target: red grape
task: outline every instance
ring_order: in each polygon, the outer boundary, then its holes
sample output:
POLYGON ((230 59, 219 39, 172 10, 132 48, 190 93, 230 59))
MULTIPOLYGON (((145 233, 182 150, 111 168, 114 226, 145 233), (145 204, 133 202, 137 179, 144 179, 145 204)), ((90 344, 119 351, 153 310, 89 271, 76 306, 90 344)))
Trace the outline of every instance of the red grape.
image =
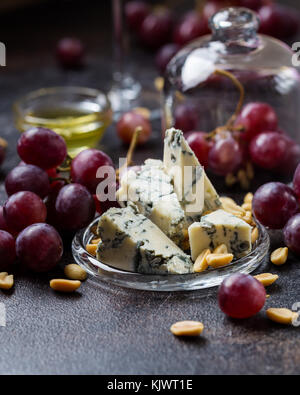
POLYGON ((272 107, 266 103, 253 102, 248 104, 243 108, 241 113, 237 120, 237 126, 244 126, 245 130, 242 136, 247 140, 250 140, 258 134, 267 131, 276 131, 278 126, 278 119, 276 114, 272 107))
POLYGON ((58 176, 57 169, 55 168, 51 168, 53 169, 48 169, 47 171, 48 177, 52 178, 56 178, 58 176))
POLYGON ((57 219, 57 215, 55 206, 57 197, 60 191, 66 184, 63 180, 59 180, 54 182, 51 184, 51 189, 49 194, 45 200, 45 204, 47 209, 47 222, 55 227, 57 226, 58 228, 57 219))
POLYGON ((125 10, 126 20, 129 27, 133 30, 137 32, 140 28, 145 19, 149 14, 150 12, 150 8, 148 4, 144 2, 140 1, 129 1, 125 6, 125 10))
POLYGON ((259 10, 264 4, 266 2, 263 0, 239 0, 239 6, 251 9, 255 11, 259 10))
POLYGON ((253 211, 256 217, 263 225, 272 229, 282 229, 290 218, 299 211, 299 205, 292 189, 284 184, 277 182, 271 182, 260 187, 254 195, 253 204, 253 211))
POLYGON ((12 231, 14 230, 9 229, 8 225, 4 217, 4 210, 2 206, 0 206, 0 230, 3 230, 9 233, 14 237, 16 237, 18 233, 19 232, 12 231))
POLYGON ((93 197, 88 190, 83 185, 77 184, 70 184, 63 187, 60 191, 57 197, 55 206, 57 223, 60 229, 73 231, 78 230, 88 225, 93 219, 95 215, 95 205, 93 197))
POLYGON ((207 2, 206 3, 203 8, 203 15, 205 19, 207 22, 208 23, 211 18, 212 17, 220 10, 225 7, 226 7, 226 1, 223 1, 211 0, 207 2))
POLYGON ((290 175, 294 173, 297 167, 300 162, 300 148, 299 144, 298 144, 289 137, 282 132, 282 136, 286 141, 286 146, 287 144, 285 155, 282 161, 279 165, 279 166, 274 169, 276 172, 281 174, 290 175))
POLYGON ((139 33, 141 39, 144 44, 149 47, 154 48, 158 48, 170 41, 172 30, 173 22, 173 18, 171 13, 168 9, 162 8, 158 8, 157 11, 150 14, 145 18, 141 26, 139 33))
POLYGON ((166 45, 162 47, 159 51, 156 56, 156 65, 158 69, 161 73, 162 75, 165 71, 167 66, 173 57, 175 56, 179 49, 179 46, 175 44, 166 44, 166 45))
POLYGON ((3 208, 4 207, 0 206, 0 230, 3 230, 8 231, 8 226, 6 221, 4 217, 3 208))
POLYGON ((110 157, 103 152, 95 149, 87 149, 78 154, 73 160, 71 166, 71 177, 73 182, 80 184, 84 186, 94 195, 99 184, 104 180, 96 177, 98 169, 104 166, 115 168, 110 157))
POLYGON ((210 144, 208 140, 206 139, 207 133, 203 132, 193 132, 188 135, 187 139, 186 139, 189 145, 194 152, 200 163, 200 164, 206 168, 208 167, 208 159, 210 148, 210 144))
POLYGON ((242 163, 243 156, 243 152, 239 143, 233 137, 229 136, 229 137, 222 139, 218 139, 213 146, 210 151, 208 156, 209 166, 215 174, 224 176, 230 173, 234 172, 239 168, 242 163))
POLYGON ((57 58, 61 65, 65 68, 77 68, 83 66, 84 60, 85 49, 82 43, 79 39, 75 38, 64 38, 58 42, 56 52, 57 58))
POLYGON ((23 230, 19 235, 16 241, 16 247, 17 255, 22 265, 31 270, 32 271, 40 273, 49 271, 56 267, 62 257, 63 251, 63 244, 60 236, 56 230, 51 226, 47 224, 38 223, 30 226, 23 230))
POLYGON ((290 37, 296 34, 299 29, 299 13, 298 11, 282 5, 276 4, 271 4, 263 7, 259 9, 260 27, 260 32, 264 34, 270 35, 278 38, 285 39, 290 37))
POLYGON ((286 245, 290 250, 299 255, 300 255, 300 214, 298 214, 290 218, 290 219, 285 226, 283 231, 284 235, 284 240, 286 245))
POLYGON ((96 208, 96 212, 102 215, 104 213, 111 208, 115 207, 116 208, 120 208, 120 206, 116 198, 114 201, 107 200, 103 201, 99 201, 97 195, 93 195, 93 196, 95 203, 96 208))
POLYGON ((196 12, 189 12, 175 28, 173 38, 174 38, 174 42, 180 46, 183 46, 195 39, 209 33, 207 21, 200 14, 196 12))
POLYGON ((250 148, 250 153, 252 161, 257 165, 265 169, 274 169, 278 166, 284 161, 288 147, 286 137, 275 132, 270 133, 266 132, 258 135, 251 141, 250 148))
POLYGON ((259 313, 264 306, 266 301, 266 290, 262 284, 252 276, 238 273, 230 276, 225 279, 220 287, 218 297, 219 305, 222 311, 231 318, 240 319, 244 319, 249 318, 259 313))
POLYGON ((295 172, 293 182, 293 187, 294 191, 300 200, 300 164, 299 164, 295 172))
POLYGON ((180 130, 184 132, 185 133, 197 130, 197 128, 199 120, 197 110, 193 104, 189 103, 184 103, 179 105, 178 105, 175 110, 175 128, 180 130))
POLYGON ((27 191, 22 191, 24 192, 19 192, 11 196, 5 204, 4 207, 4 217, 9 227, 10 228, 15 231, 18 232, 22 230, 28 226, 35 223, 45 222, 47 214, 46 207, 41 198, 35 194, 27 191))
POLYGON ((5 183, 6 191, 9 196, 21 191, 29 191, 33 192, 42 198, 44 198, 49 194, 50 188, 49 178, 46 172, 40 168, 36 166, 32 165, 23 165, 15 168, 10 172, 6 178, 5 183))
POLYGON ((150 122, 146 118, 139 114, 135 112, 126 112, 121 118, 117 124, 117 131, 119 136, 124 143, 130 144, 135 131, 137 127, 141 127, 142 131, 139 136, 138 143, 143 144, 149 140, 152 130, 150 122))
POLYGON ((33 128, 23 133, 18 142, 18 146, 17 147, 19 155, 24 162, 28 164, 32 164, 47 170, 61 165, 67 155, 67 148, 64 139, 51 130, 43 128, 33 128))
POLYGON ((0 258, 1 256, 0 263, 0 272, 2 272, 10 267, 14 262, 16 258, 16 252, 15 241, 11 234, 5 231, 1 230, 0 231, 0 258))
POLYGON ((100 214, 102 214, 102 210, 101 203, 98 198, 96 194, 94 194, 93 197, 95 204, 96 212, 100 214))

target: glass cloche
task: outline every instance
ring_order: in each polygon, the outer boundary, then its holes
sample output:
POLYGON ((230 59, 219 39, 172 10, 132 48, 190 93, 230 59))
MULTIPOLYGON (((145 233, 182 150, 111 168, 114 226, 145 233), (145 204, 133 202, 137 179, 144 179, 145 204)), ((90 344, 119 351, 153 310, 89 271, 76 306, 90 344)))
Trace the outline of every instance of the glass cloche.
MULTIPOLYGON (((212 34, 197 40, 182 49, 168 65, 165 77, 163 130, 174 126, 186 133, 193 131, 202 131, 207 133, 209 137, 216 139, 218 135, 225 135, 229 132, 230 136, 241 142, 248 149, 254 137, 263 133, 270 132, 288 136, 300 144, 300 80, 297 68, 293 66, 294 53, 285 43, 273 38, 258 34, 259 22, 257 15, 248 8, 225 8, 213 16, 210 23, 212 34)), ((288 150, 275 139, 272 144, 269 136, 265 143, 258 141, 261 147, 260 155, 262 167, 271 171, 275 165, 275 157, 280 150, 285 151, 286 157, 277 158, 276 166, 282 167, 280 161, 292 155, 297 157, 296 162, 300 160, 300 147, 296 145, 293 152, 288 154, 288 150), (264 163, 268 155, 272 157, 268 163, 264 163), (274 152, 265 152, 267 146, 274 152)), ((231 169, 216 171, 216 174, 223 175, 234 173, 237 167, 231 169)), ((287 148, 294 144, 291 139, 286 138, 287 148)), ((231 155, 235 155, 234 148, 231 155)))

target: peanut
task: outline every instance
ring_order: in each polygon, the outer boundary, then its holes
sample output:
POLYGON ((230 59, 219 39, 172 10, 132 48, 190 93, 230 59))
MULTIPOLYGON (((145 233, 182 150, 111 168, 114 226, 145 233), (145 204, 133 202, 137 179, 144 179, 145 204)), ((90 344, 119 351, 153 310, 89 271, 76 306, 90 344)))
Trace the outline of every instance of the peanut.
POLYGON ((221 245, 216 248, 215 249, 213 252, 213 254, 228 254, 228 250, 226 245, 224 244, 221 245))
POLYGON ((239 217, 242 217, 246 215, 246 211, 241 207, 236 204, 233 199, 226 197, 221 197, 220 200, 222 204, 224 211, 225 211, 231 214, 235 215, 239 217))
POLYGON ((282 248, 280 248, 274 251, 273 252, 271 255, 271 262, 276 265, 279 266, 280 266, 286 263, 288 256, 288 248, 286 247, 282 248))
POLYGON ((164 89, 164 86, 165 82, 163 77, 156 77, 154 81, 154 85, 157 91, 160 92, 164 89))
POLYGON ((253 225, 253 220, 252 213, 251 211, 247 211, 245 215, 242 218, 244 221, 250 225, 253 225))
POLYGON ((249 193, 245 195, 244 199, 244 203, 248 204, 246 203, 248 203, 252 205, 254 195, 253 197, 253 195, 250 191, 249 193))
POLYGON ((255 176, 253 164, 251 162, 247 162, 246 169, 246 173, 249 180, 253 180, 255 176))
POLYGON ((97 244, 98 245, 101 241, 101 239, 99 238, 97 239, 93 239, 91 242, 91 244, 97 244))
POLYGON ((170 329, 171 332, 176 336, 196 336, 201 335, 204 329, 204 325, 201 322, 193 321, 181 321, 183 322, 178 322, 172 325, 170 329))
POLYGON ((0 146, 6 149, 8 146, 8 144, 6 140, 0 137, 0 146))
POLYGON ((247 174, 245 170, 242 169, 238 171, 237 177, 238 179, 243 190, 249 190, 250 184, 250 182, 248 178, 247 174))
POLYGON ((252 207, 251 203, 245 203, 241 206, 246 212, 250 211, 250 212, 252 211, 252 207))
POLYGON ((207 250, 204 250, 198 257, 195 262, 194 267, 194 272, 199 273, 204 271, 208 268, 207 257, 207 256, 211 254, 211 252, 208 248, 207 250))
POLYGON ((255 227, 252 231, 251 236, 251 240, 252 244, 256 244, 254 243, 258 240, 259 234, 259 232, 257 227, 255 227))
POLYGON ((81 282, 79 281, 68 280, 62 279, 54 279, 50 281, 50 287, 54 290, 59 292, 70 293, 75 291, 80 288, 81 284, 81 282))
POLYGON ((285 308, 271 308, 267 310, 267 315, 269 319, 273 321, 281 324, 290 325, 296 320, 299 318, 299 314, 285 308))
POLYGON ((208 264, 208 265, 214 268, 219 268, 227 265, 231 263, 234 257, 233 254, 209 254, 206 259, 208 264))
POLYGON ((71 264, 64 267, 64 273, 68 279, 73 280, 78 280, 83 281, 87 279, 87 273, 83 268, 78 265, 74 264, 71 264))
POLYGON ((234 175, 230 173, 230 174, 227 175, 225 179, 225 182, 228 187, 230 187, 236 184, 238 180, 237 179, 234 175))
POLYGON ((269 273, 265 273, 258 275, 254 276, 254 278, 258 280, 263 285, 266 287, 271 285, 277 281, 279 277, 280 276, 269 273))
POLYGON ((7 290, 11 289, 14 285, 14 276, 12 275, 7 275, 9 274, 5 272, 1 272, 3 273, 0 273, 0 289, 7 290))
POLYGON ((87 252, 92 255, 96 256, 96 253, 98 245, 96 244, 87 244, 86 247, 87 252))
POLYGON ((151 116, 151 114, 150 110, 144 107, 137 107, 133 109, 133 112, 138 114, 145 118, 145 119, 150 120, 151 116))

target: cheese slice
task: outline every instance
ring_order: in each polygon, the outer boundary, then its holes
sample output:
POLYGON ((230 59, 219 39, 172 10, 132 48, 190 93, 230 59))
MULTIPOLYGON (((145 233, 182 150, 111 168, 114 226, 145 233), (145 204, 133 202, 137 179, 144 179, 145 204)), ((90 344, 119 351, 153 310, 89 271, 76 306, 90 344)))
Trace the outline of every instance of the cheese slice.
POLYGON ((185 217, 185 214, 178 200, 177 196, 174 192, 173 194, 166 196, 159 200, 153 203, 153 207, 149 219, 159 227, 173 242, 179 246, 183 246, 186 240, 185 235, 188 228, 188 224, 185 217))
POLYGON ((97 251, 97 258, 107 264, 116 268, 127 271, 148 274, 185 274, 193 272, 193 265, 191 259, 178 247, 153 223, 143 215, 138 213, 137 207, 130 205, 124 209, 114 208, 109 210, 101 216, 98 226, 98 234, 102 241, 99 245, 97 251))
POLYGON ((206 211, 213 211, 222 208, 222 204, 216 191, 194 153, 189 146, 181 131, 173 128, 166 131, 166 135, 164 145, 164 167, 168 175, 172 178, 174 185, 174 189, 183 208, 186 214, 187 218, 190 218, 190 222, 200 220, 201 214, 206 211))
POLYGON ((125 177, 121 179, 121 186, 117 194, 118 199, 120 203, 125 202, 130 202, 135 204, 138 208, 139 212, 147 217, 163 231, 175 244, 180 245, 184 243, 185 239, 183 230, 187 230, 189 225, 186 221, 184 212, 174 191, 170 176, 165 173, 162 161, 148 159, 138 172, 129 171, 125 177))
POLYGON ((228 213, 223 210, 218 210, 203 217, 200 222, 192 224, 188 229, 190 242, 192 259, 195 261, 197 258, 204 250, 209 249, 213 250, 222 244, 226 245, 229 253, 233 254, 235 258, 240 258, 250 253, 252 248, 251 239, 251 226, 244 221, 233 215, 228 213))

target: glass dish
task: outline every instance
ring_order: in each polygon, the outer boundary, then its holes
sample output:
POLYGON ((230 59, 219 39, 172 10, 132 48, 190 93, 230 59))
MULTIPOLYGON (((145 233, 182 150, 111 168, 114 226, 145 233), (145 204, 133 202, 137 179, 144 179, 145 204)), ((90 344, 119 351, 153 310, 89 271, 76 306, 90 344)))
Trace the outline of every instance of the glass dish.
POLYGON ((89 227, 78 232, 75 237, 72 244, 72 250, 75 261, 89 273, 94 281, 107 283, 127 288, 148 291, 192 291, 211 288, 220 285, 226 276, 239 272, 247 274, 251 273, 263 263, 268 254, 270 245, 270 239, 266 229, 259 224, 257 224, 259 231, 259 237, 251 253, 245 257, 235 261, 231 264, 223 268, 217 269, 212 269, 202 273, 183 275, 145 275, 137 273, 127 272, 116 269, 103 262, 98 261, 95 257, 91 255, 86 251, 85 246, 95 237, 92 230, 97 223, 99 219, 95 219, 93 223, 91 223, 89 227))
POLYGON ((71 157, 75 156, 84 149, 96 147, 112 120, 112 112, 109 100, 105 94, 99 90, 81 87, 56 87, 41 89, 30 93, 16 102, 13 107, 16 127, 21 133, 32 127, 45 127, 53 130, 64 138, 68 148, 68 152, 71 157))

